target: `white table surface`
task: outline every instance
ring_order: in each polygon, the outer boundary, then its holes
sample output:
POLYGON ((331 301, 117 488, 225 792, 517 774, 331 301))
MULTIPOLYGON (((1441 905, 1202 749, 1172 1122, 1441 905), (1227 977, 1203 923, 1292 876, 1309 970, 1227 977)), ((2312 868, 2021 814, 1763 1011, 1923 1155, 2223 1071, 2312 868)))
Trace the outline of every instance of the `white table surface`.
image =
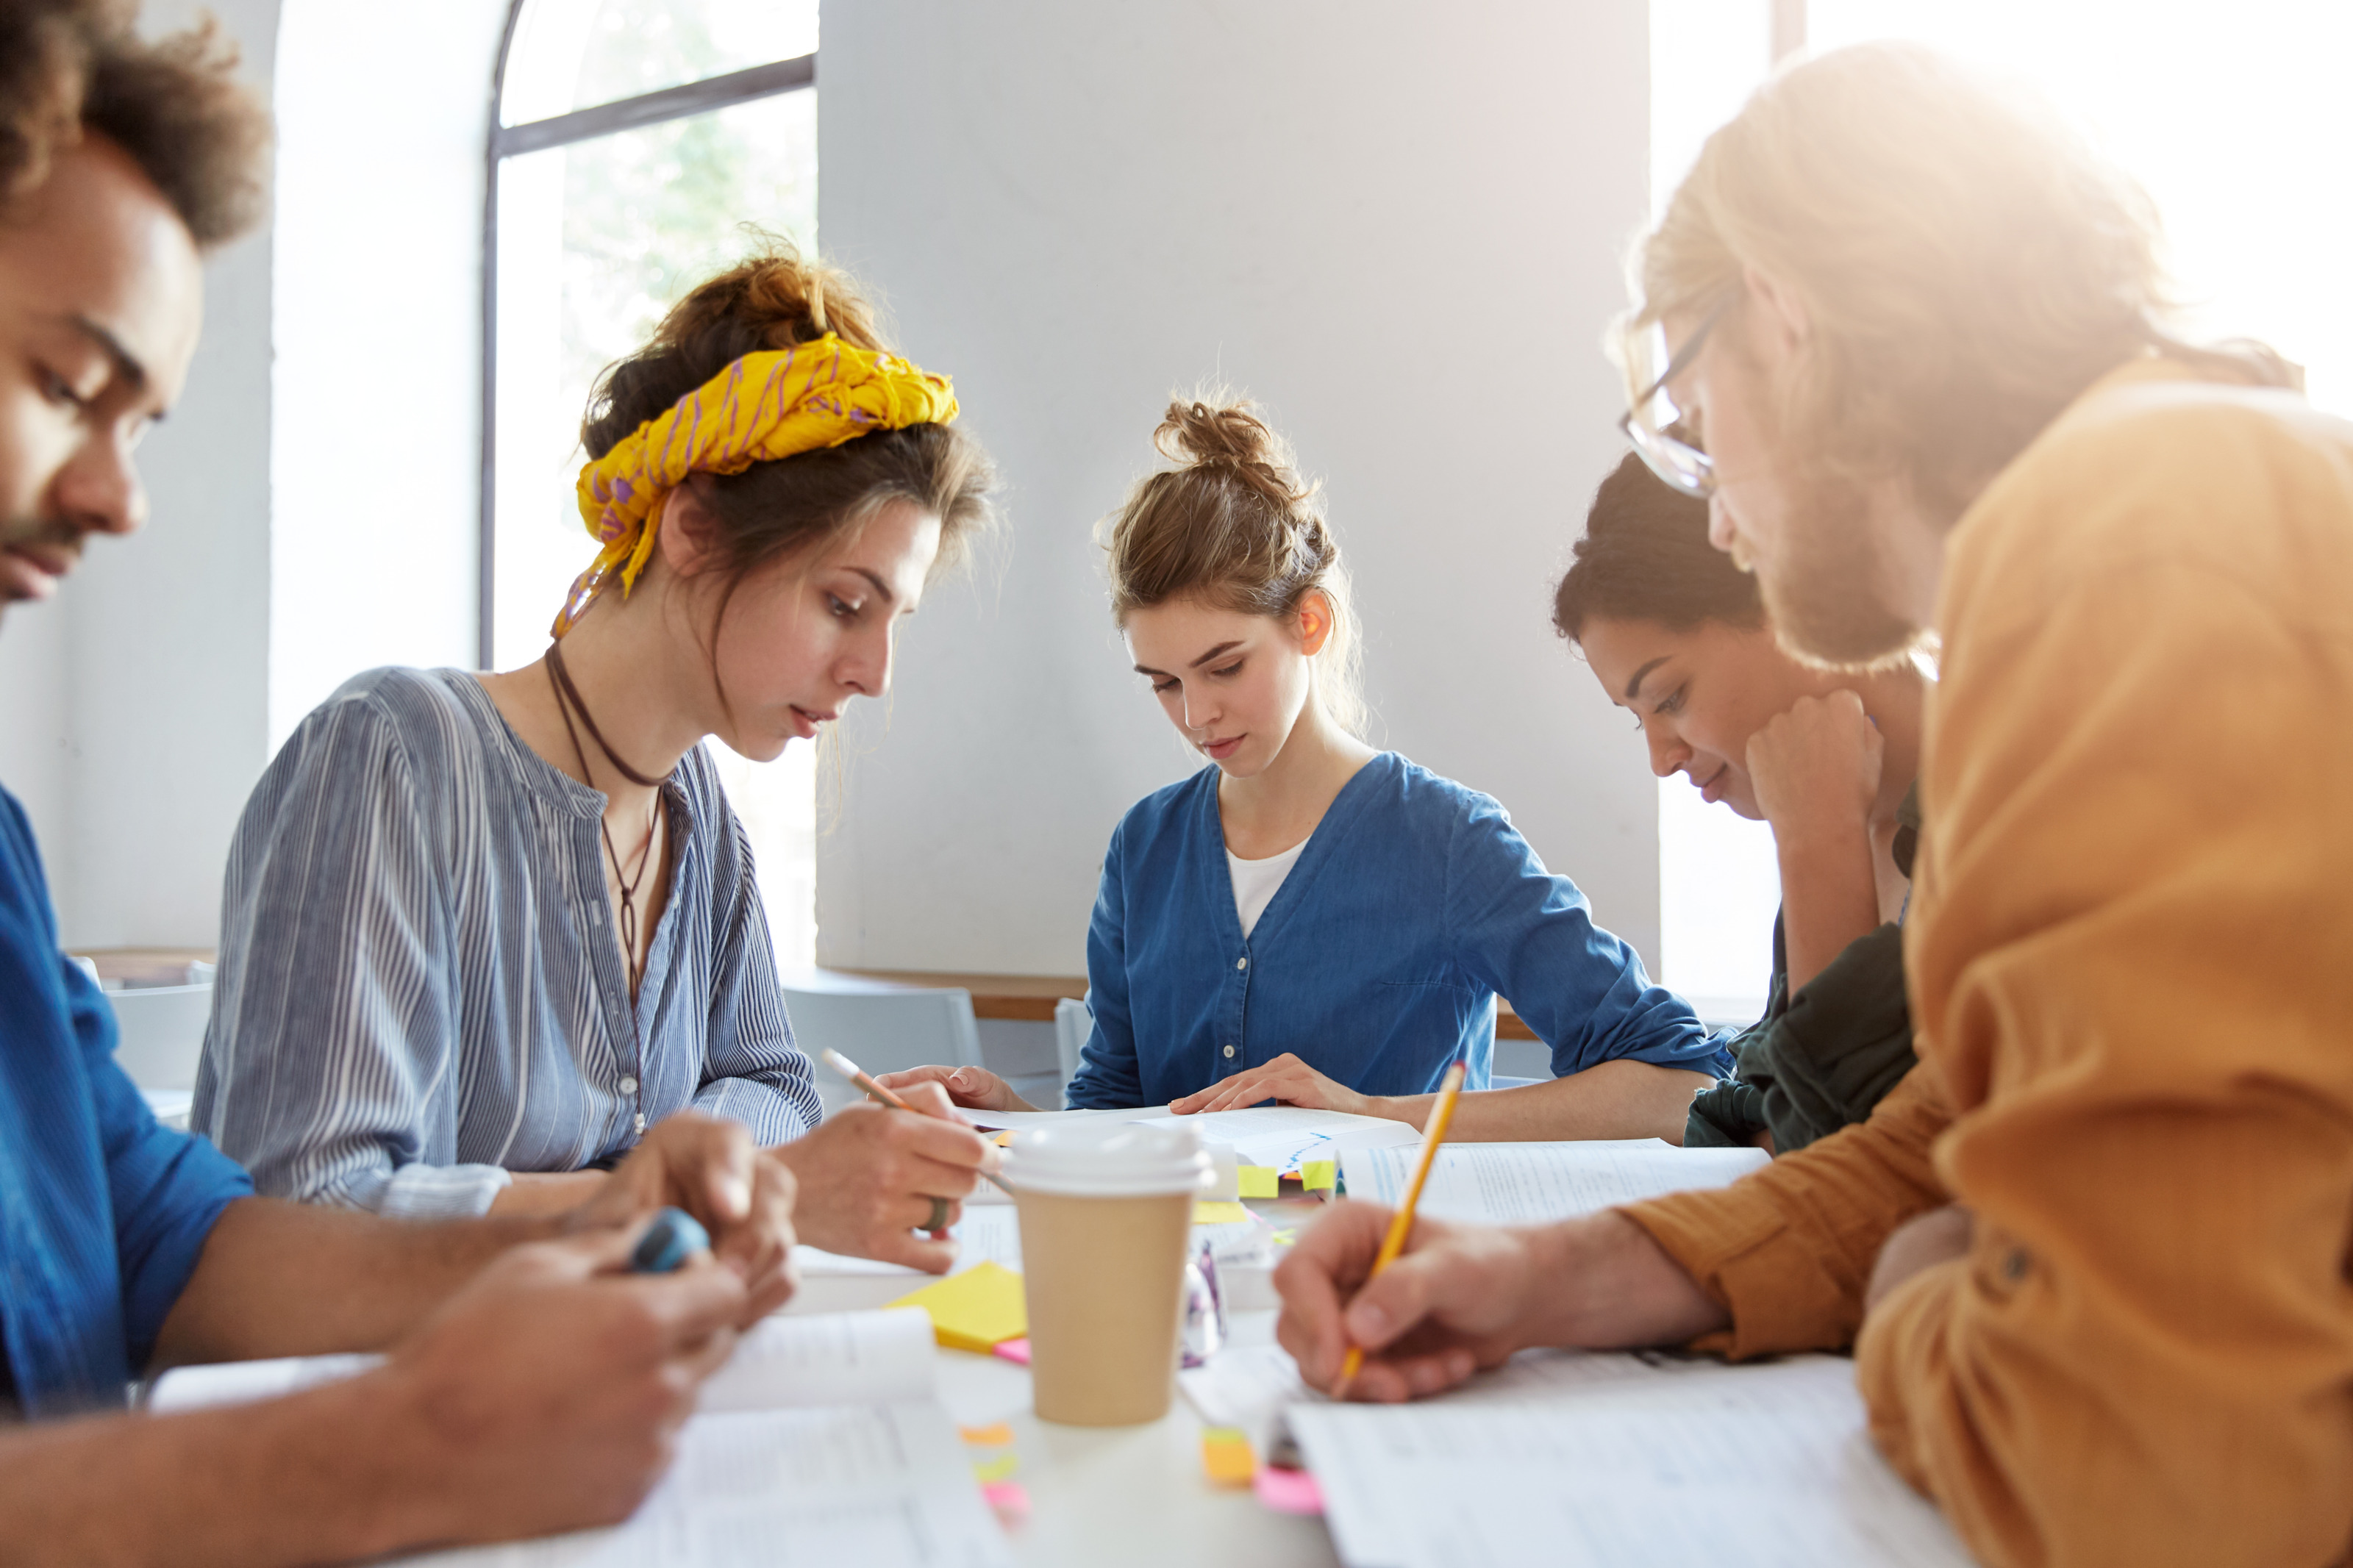
MULTIPOLYGON (((1047 1568, 1337 1568, 1338 1560, 1322 1520, 1278 1513, 1261 1505, 1249 1489, 1215 1487, 1202 1471, 1200 1421, 1181 1394, 1174 1394, 1169 1414, 1150 1426, 1091 1429, 1039 1421, 1032 1413, 1029 1372, 998 1358, 942 1348, 939 1352, 941 1398, 959 1426, 1010 1424, 1020 1465, 1015 1475, 1029 1496, 1032 1515, 1008 1533, 1016 1563, 1047 1568)), ((786 1312, 823 1312, 880 1308, 921 1283, 903 1277, 838 1276, 806 1279, 786 1312)), ((1229 1314, 1231 1343, 1271 1343, 1276 1312, 1261 1310, 1229 1314)))

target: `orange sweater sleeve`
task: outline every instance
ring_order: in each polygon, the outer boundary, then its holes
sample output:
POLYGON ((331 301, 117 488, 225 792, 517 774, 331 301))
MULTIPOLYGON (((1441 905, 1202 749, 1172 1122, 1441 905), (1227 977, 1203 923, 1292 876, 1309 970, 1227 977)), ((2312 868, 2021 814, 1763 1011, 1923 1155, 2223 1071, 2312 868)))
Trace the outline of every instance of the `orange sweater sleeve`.
POLYGON ((1742 1357, 1846 1347, 1862 1320, 1863 1293, 1881 1243, 1902 1221, 1947 1201, 1931 1166, 1930 1149, 1950 1115, 1932 1067, 1917 1064, 1862 1123, 1842 1129, 1724 1189, 1672 1194, 1620 1210, 1644 1230, 1734 1318, 1731 1330, 1702 1338, 1692 1348, 1742 1357))
POLYGON ((2315 1564, 2342 1560, 2353 1524, 2353 431, 2250 395, 2174 388, 2126 395, 2012 468, 1964 521, 1948 552, 1942 611, 1947 649, 1923 790, 1930 822, 1906 954, 1923 1059, 1935 1061, 1957 1114, 1934 1152, 1943 1184, 1978 1215, 1971 1254, 1911 1279, 1862 1326, 1857 1368, 1880 1446, 1989 1564, 2315 1564))

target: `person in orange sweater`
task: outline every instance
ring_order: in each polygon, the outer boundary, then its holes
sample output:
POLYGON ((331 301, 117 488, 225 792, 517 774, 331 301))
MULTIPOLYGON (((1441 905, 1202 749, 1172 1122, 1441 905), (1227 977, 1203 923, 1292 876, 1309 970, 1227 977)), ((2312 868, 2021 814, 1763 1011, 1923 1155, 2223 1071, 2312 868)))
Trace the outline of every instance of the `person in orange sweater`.
POLYGON ((2194 349, 2168 332, 2147 199, 2026 101, 1923 49, 1882 44, 1826 56, 1778 76, 1713 138, 1644 247, 1628 340, 1632 437, 1664 479, 1712 499, 1714 540, 1757 572, 1774 626, 1797 652, 1847 665, 1894 658, 1931 628, 1942 644, 1921 780, 1928 820, 1905 950, 1920 1064, 1873 1115, 1736 1184, 1545 1227, 1501 1231, 1420 1222, 1403 1260, 1364 1285, 1387 1218, 1374 1205, 1343 1204, 1282 1268, 1282 1339, 1310 1382, 1330 1388, 1350 1342, 1373 1352, 1353 1392, 1387 1400, 1438 1392, 1522 1346, 1688 1344, 1736 1357, 1852 1346, 1876 1443, 1989 1564, 2313 1564, 2344 1561, 2353 1531, 2353 426, 2310 410, 2268 351, 2194 349))

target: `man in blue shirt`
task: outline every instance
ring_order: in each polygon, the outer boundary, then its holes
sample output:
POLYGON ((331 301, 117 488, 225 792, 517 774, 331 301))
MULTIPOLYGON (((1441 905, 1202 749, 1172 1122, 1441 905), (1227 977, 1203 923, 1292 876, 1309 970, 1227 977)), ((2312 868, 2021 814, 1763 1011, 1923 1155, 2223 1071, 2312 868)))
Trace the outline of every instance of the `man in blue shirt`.
MULTIPOLYGON (((700 1383, 745 1325, 787 1295, 791 1177, 734 1126, 687 1116, 659 1125, 587 1208, 559 1217, 417 1225, 255 1198, 243 1172, 203 1141, 161 1127, 114 1061, 112 1017, 98 990, 60 952, 51 904, 23 810, 0 791, 0 1361, 14 1403, 30 1416, 89 1415, 0 1427, 0 1516, 9 1552, 37 1561, 280 1563, 369 1556, 424 1542, 510 1538, 622 1518, 658 1478, 700 1383), (265 1404, 159 1418, 120 1414, 127 1380, 170 1363, 382 1348, 391 1354, 378 1372, 265 1404), (648 1210, 665 1202, 692 1209, 714 1233, 716 1253, 669 1276, 629 1276, 625 1259, 648 1210)), ((246 226, 257 206, 269 126, 203 37, 142 44, 102 0, 8 0, 0 6, 0 604, 49 596, 92 534, 132 532, 146 510, 130 451, 180 391, 200 331, 202 251, 246 226)))

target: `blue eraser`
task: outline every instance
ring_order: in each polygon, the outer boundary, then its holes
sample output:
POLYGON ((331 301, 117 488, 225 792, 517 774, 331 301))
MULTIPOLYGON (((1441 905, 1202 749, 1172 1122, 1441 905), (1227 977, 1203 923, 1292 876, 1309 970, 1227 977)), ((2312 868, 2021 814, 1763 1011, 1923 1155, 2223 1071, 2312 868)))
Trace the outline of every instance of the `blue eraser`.
POLYGON ((692 1216, 675 1207, 666 1207, 659 1213, 632 1251, 630 1262, 632 1271, 643 1273, 666 1273, 679 1268, 694 1251, 709 1247, 709 1235, 692 1216))

